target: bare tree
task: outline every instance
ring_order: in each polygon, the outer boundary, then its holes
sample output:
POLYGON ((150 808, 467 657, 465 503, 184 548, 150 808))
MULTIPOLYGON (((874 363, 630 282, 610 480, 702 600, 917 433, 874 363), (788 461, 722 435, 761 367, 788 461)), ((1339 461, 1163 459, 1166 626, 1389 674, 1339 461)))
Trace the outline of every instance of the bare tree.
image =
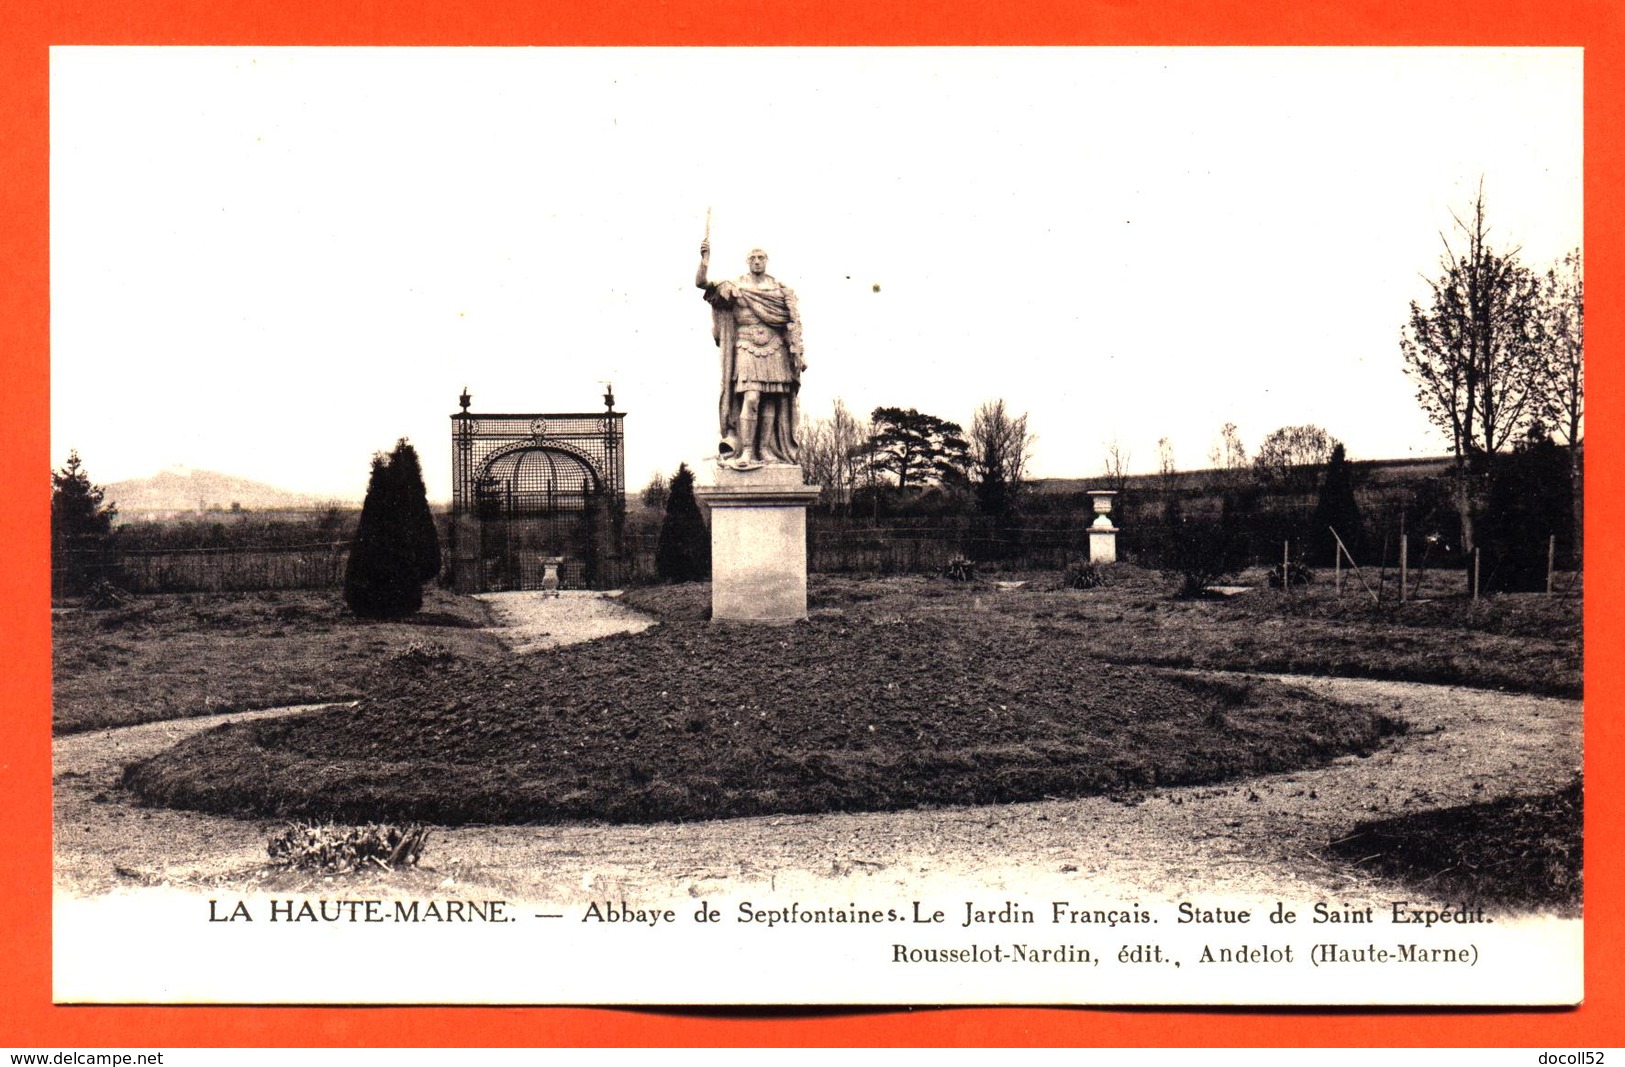
POLYGON ((665 474, 657 470, 651 473, 649 480, 641 492, 640 499, 645 506, 659 510, 664 510, 669 493, 669 480, 665 474))
POLYGON ((1544 281, 1544 320, 1545 358, 1542 368, 1542 415, 1554 433, 1569 448, 1575 559, 1580 559, 1583 542, 1582 438, 1584 413, 1583 264, 1580 249, 1573 250, 1548 272, 1544 281))
POLYGON ((1171 488, 1177 476, 1177 469, 1174 451, 1171 441, 1167 436, 1158 439, 1158 474, 1165 488, 1171 488))
POLYGON ((1027 431, 1027 415, 1014 416, 1009 413, 1003 399, 981 403, 975 412, 969 436, 971 475, 980 509, 987 514, 1009 514, 1018 505, 1024 471, 1030 459, 1034 437, 1027 431))
POLYGON ((803 414, 797 433, 800 446, 799 460, 805 481, 822 489, 823 500, 827 504, 831 502, 836 478, 836 466, 833 459, 829 419, 809 419, 803 414))
POLYGON ((1227 422, 1221 427, 1218 438, 1209 450, 1208 457, 1214 483, 1222 488, 1231 488, 1240 483, 1242 474, 1248 467, 1248 457, 1235 423, 1227 422))
POLYGON ((830 424, 833 450, 836 458, 836 498, 843 510, 849 509, 854 493, 871 477, 867 445, 873 432, 872 423, 853 414, 841 400, 836 399, 830 424))
POLYGON ((868 425, 854 416, 841 399, 836 399, 831 417, 803 421, 799 437, 802 442, 801 461, 805 479, 823 489, 823 501, 833 509, 843 511, 850 509, 853 493, 871 476, 868 472, 867 443, 870 433, 868 425))
POLYGON ((1455 468, 1456 502, 1462 525, 1463 548, 1469 552, 1474 544, 1475 484, 1484 472, 1481 459, 1499 452, 1537 410, 1542 360, 1539 279, 1517 260, 1517 250, 1499 253, 1490 245, 1481 186, 1469 220, 1454 219, 1467 247, 1458 252, 1445 237, 1439 278, 1430 282, 1432 304, 1425 308, 1413 301, 1400 343, 1406 371, 1417 387, 1417 400, 1431 421, 1451 436, 1455 468))
POLYGON ((1125 491, 1129 477, 1129 469, 1132 453, 1122 447, 1115 435, 1107 444, 1104 457, 1103 478, 1106 488, 1121 493, 1125 491))

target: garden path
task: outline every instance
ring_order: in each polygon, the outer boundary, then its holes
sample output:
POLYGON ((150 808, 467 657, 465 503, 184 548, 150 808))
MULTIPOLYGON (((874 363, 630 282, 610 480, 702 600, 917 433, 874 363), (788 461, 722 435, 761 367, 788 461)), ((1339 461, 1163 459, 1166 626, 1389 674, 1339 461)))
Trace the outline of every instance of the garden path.
MULTIPOLYGON (((1368 758, 1348 756, 1321 767, 1220 785, 1159 789, 1141 795, 891 812, 785 816, 646 826, 473 826, 435 830, 420 870, 345 876, 345 891, 387 897, 453 892, 563 905, 609 899, 652 901, 774 893, 835 902, 894 893, 1065 899, 1097 905, 1184 898, 1325 899, 1359 904, 1389 900, 1397 888, 1320 852, 1357 821, 1560 788, 1580 766, 1582 716, 1578 701, 1419 684, 1328 678, 1287 679, 1406 720, 1412 729, 1368 758)), ((279 824, 135 806, 117 786, 122 766, 226 720, 290 713, 282 709, 162 722, 54 739, 57 891, 92 895, 141 886, 286 892, 329 887, 321 876, 266 868, 264 843, 279 824)), ((524 652, 651 624, 645 617, 605 597, 507 594, 491 599, 511 647, 524 652)))
POLYGON ((532 592, 506 592, 477 594, 476 598, 488 604, 496 622, 495 631, 514 652, 523 654, 621 633, 638 633, 656 624, 654 619, 619 602, 616 594, 569 590, 551 594, 532 592))

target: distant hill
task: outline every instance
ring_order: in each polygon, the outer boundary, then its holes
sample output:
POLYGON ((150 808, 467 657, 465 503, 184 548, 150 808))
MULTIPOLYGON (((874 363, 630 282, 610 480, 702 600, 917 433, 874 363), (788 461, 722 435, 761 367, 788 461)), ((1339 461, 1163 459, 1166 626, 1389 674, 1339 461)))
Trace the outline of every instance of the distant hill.
POLYGON ((150 477, 131 479, 105 484, 105 499, 117 505, 120 517, 126 521, 232 509, 234 505, 245 511, 314 509, 334 501, 289 491, 265 483, 223 473, 178 467, 164 470, 150 477))

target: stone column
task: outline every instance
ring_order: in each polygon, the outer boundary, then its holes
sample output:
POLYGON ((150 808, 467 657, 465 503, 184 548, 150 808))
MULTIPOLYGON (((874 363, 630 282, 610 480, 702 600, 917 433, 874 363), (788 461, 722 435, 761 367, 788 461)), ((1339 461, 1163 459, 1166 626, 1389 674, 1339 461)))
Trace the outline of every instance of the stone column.
POLYGON ((800 466, 773 465, 742 472, 718 466, 714 485, 695 487, 696 498, 709 509, 712 550, 712 621, 787 623, 807 617, 806 509, 818 496, 820 488, 803 484, 800 466))

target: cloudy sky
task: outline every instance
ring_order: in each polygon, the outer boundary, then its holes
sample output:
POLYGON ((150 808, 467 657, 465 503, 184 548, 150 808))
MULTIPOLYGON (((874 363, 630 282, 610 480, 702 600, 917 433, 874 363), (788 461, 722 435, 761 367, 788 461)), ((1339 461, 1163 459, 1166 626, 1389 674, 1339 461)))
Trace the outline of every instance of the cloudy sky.
POLYGON ((1448 444, 1419 413, 1399 360, 1398 331, 1482 179, 1494 239, 1541 270, 1582 240, 1582 64, 1579 50, 1187 49, 618 50, 65 48, 52 51, 52 456, 77 448, 98 482, 145 476, 175 465, 222 471, 321 496, 360 498, 372 453, 407 435, 420 447, 432 499, 450 498, 449 416, 466 384, 477 411, 593 411, 608 380, 626 417, 629 484, 703 458, 714 437, 717 366, 706 307, 691 284, 708 207, 712 211, 713 277, 738 274, 752 245, 769 249, 771 272, 797 289, 806 325, 805 412, 907 406, 966 423, 984 399, 1030 414, 1036 476, 1092 476, 1113 438, 1147 471, 1166 435, 1181 467, 1200 467, 1223 422, 1236 421, 1249 448, 1280 425, 1318 423, 1363 459, 1442 453, 1448 444))

